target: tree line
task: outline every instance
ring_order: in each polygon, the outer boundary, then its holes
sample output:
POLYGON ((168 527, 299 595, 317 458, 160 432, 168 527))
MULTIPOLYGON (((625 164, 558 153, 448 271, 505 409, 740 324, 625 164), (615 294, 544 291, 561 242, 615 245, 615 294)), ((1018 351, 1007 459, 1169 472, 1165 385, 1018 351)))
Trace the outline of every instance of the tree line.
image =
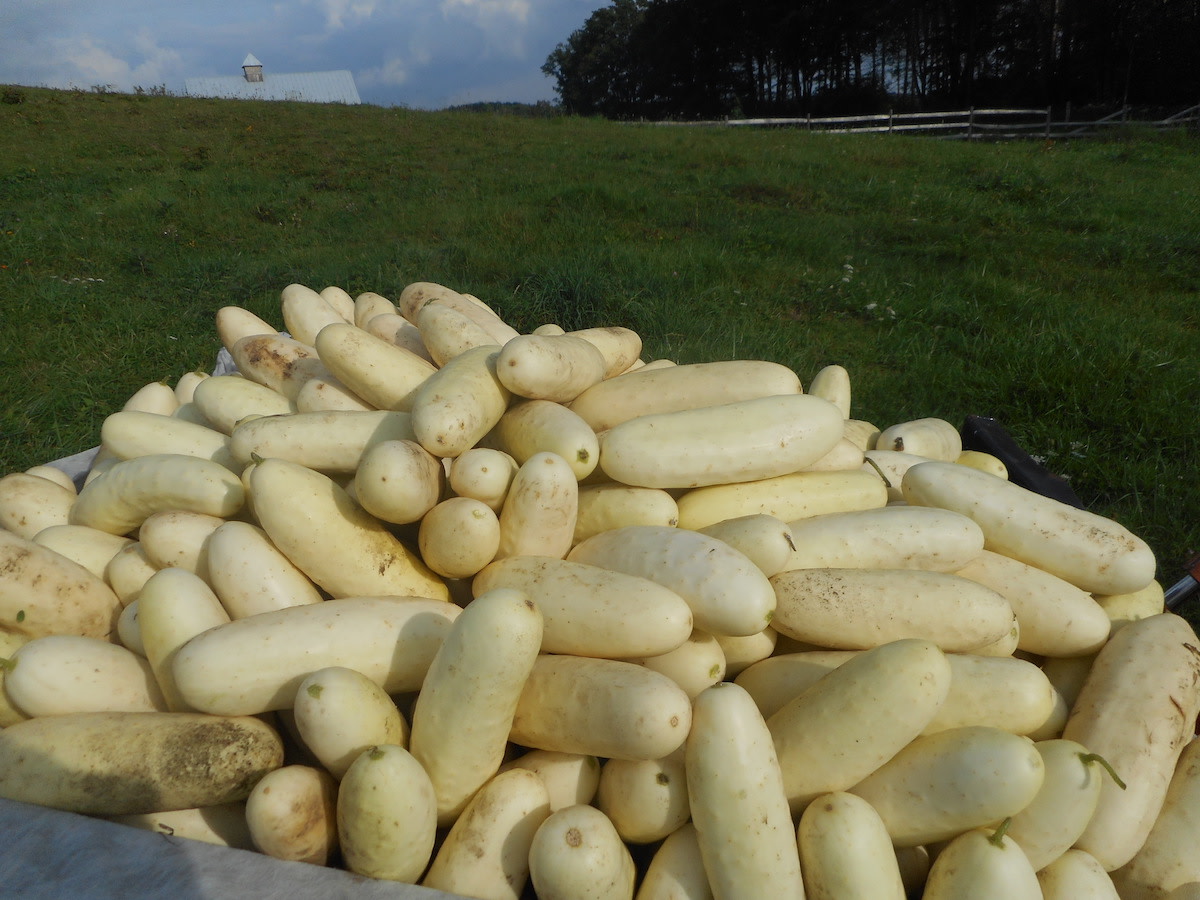
POLYGON ((1200 0, 754 0, 616 0, 598 9, 548 56, 541 70, 554 80, 561 104, 567 112, 616 118, 702 118, 838 114, 1011 105, 1110 109, 1124 106, 1175 109, 1200 102, 1200 0))

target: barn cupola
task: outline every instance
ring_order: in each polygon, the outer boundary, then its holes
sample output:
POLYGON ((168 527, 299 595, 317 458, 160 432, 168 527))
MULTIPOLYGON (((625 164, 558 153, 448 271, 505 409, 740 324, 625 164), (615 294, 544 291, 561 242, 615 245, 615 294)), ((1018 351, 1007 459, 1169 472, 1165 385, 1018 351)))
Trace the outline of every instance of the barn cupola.
POLYGON ((263 82, 263 71, 262 63, 252 54, 248 54, 242 64, 242 68, 246 82, 263 82))

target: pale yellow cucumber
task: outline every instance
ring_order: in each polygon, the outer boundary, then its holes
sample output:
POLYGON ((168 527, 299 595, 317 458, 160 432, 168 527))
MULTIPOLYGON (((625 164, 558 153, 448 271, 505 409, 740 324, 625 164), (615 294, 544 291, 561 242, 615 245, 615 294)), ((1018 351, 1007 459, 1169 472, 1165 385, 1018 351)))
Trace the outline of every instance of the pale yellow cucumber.
POLYGON ((354 324, 355 307, 354 309, 355 300, 346 290, 339 286, 329 285, 319 291, 320 296, 335 310, 344 321, 354 324))
POLYGON ((720 484, 688 491, 678 498, 679 527, 699 529, 723 520, 753 514, 768 514, 790 523, 801 519, 825 514, 883 507, 887 502, 886 488, 873 473, 860 471, 815 472, 798 471, 787 474, 744 483, 720 484))
POLYGON ((805 650, 792 652, 781 652, 752 664, 736 676, 734 681, 751 695, 764 718, 768 719, 832 671, 862 652, 854 650, 805 650))
POLYGON ((277 732, 257 718, 157 712, 104 712, 67 714, 30 719, 0 730, 0 797, 88 815, 136 814, 216 805, 245 799, 257 780, 283 763, 283 746, 277 732))
POLYGON ((261 335, 277 335, 279 330, 256 314, 242 307, 230 305, 219 308, 215 315, 215 325, 218 338, 224 348, 231 352, 237 341, 245 337, 261 335))
POLYGON ((500 540, 496 555, 497 559, 528 555, 565 557, 572 545, 578 508, 578 482, 568 463, 556 453, 544 451, 535 454, 521 464, 511 484, 499 515, 500 540))
POLYGON ((599 433, 622 422, 639 416, 721 405, 760 397, 801 393, 800 379, 793 371, 778 363, 755 360, 737 360, 690 364, 647 367, 628 373, 631 377, 609 378, 590 388, 572 401, 571 408, 599 433))
POLYGON ((1132 621, 1165 612, 1165 593, 1162 585, 1156 579, 1141 590, 1122 594, 1104 594, 1094 595, 1095 600, 1109 617, 1112 632, 1132 621))
POLYGON ((842 366, 834 364, 825 366, 816 373, 810 382, 807 390, 809 394, 823 398, 834 404, 842 413, 844 419, 849 419, 851 410, 851 399, 852 395, 851 384, 848 371, 842 366))
POLYGON ((1005 597, 1016 614, 1020 629, 1018 648, 1039 655, 1053 657, 1081 656, 1097 652, 1109 637, 1111 623, 1103 608, 1086 592, 1044 570, 989 550, 985 550, 955 573, 989 587, 1005 597))
POLYGON ((1182 750, 1192 738, 1200 705, 1200 643, 1188 622, 1171 612, 1132 622, 1116 632, 1098 653, 1069 716, 1062 737, 1077 742, 1106 759, 1127 786, 1123 789, 1110 779, 1103 783, 1098 808, 1075 846, 1093 855, 1108 872, 1128 863, 1144 843, 1162 807, 1169 783, 1182 750))
POLYGON ((896 847, 905 847, 947 840, 972 828, 995 824, 1020 812, 1032 801, 1044 780, 1044 764, 1032 741, 998 729, 980 726, 967 726, 918 737, 881 767, 850 790, 870 803, 880 814, 896 847))
POLYGON ((812 472, 821 471, 839 471, 856 470, 860 468, 864 462, 865 458, 864 452, 850 440, 843 436, 828 452, 818 459, 804 467, 804 471, 812 472))
POLYGON ((291 607, 232 621, 196 636, 181 648, 174 661, 173 674, 183 699, 196 708, 215 714, 252 714, 293 707, 300 682, 315 670, 336 665, 356 669, 393 695, 419 689, 435 653, 461 608, 443 601, 398 597, 361 597, 330 600, 319 604, 291 607), (339 635, 337 642, 329 639, 331 632, 339 635))
POLYGON ((858 419, 846 419, 843 428, 843 436, 850 441, 861 450, 865 452, 874 448, 877 437, 881 432, 879 428, 869 421, 858 419))
POLYGON ((690 817, 683 748, 659 760, 607 760, 602 767, 595 805, 606 814, 624 841, 636 844, 649 844, 663 839, 684 825, 690 817))
POLYGON ((946 420, 934 417, 927 417, 892 425, 884 429, 875 441, 875 450, 890 450, 913 454, 929 459, 953 462, 957 460, 962 451, 961 435, 955 426, 946 420))
POLYGON ((50 464, 32 466, 25 470, 25 474, 37 476, 51 481, 74 493, 78 490, 73 479, 64 469, 50 464))
POLYGON ((143 658, 147 655, 144 646, 141 640, 140 623, 138 619, 139 603, 135 597, 122 611, 118 620, 117 635, 120 644, 143 658))
POLYGON ((296 393, 293 402, 296 412, 318 412, 336 410, 367 411, 378 408, 356 394, 335 376, 330 374, 315 376, 306 380, 296 393))
POLYGON ((987 452, 975 450, 963 450, 954 461, 958 464, 981 470, 1002 478, 1008 479, 1008 470, 1004 462, 997 457, 987 452))
POLYGON ((825 455, 841 439, 842 419, 836 407, 827 401, 801 393, 740 401, 724 405, 642 416, 621 423, 608 430, 601 440, 600 469, 615 481, 636 486, 667 488, 691 488, 761 480, 796 472, 825 455))
POLYGON ((434 300, 424 305, 417 314, 415 323, 422 341, 436 366, 440 367, 466 350, 479 346, 499 347, 499 342, 481 325, 463 311, 434 300))
POLYGON ((410 750, 431 778, 437 799, 439 825, 451 825, 477 790, 493 776, 502 764, 518 702, 541 645, 543 624, 540 609, 523 591, 500 587, 477 596, 456 619, 434 657, 413 708, 410 750))
POLYGON ((497 378, 497 362, 500 351, 487 346, 470 349, 456 357, 423 382, 412 399, 413 426, 417 439, 425 449, 436 456, 454 458, 470 449, 497 424, 508 406, 511 395, 509 389, 497 378))
POLYGON ((110 560, 105 569, 104 578, 123 605, 127 605, 136 599, 147 580, 158 571, 157 567, 150 561, 140 541, 135 541, 118 551, 110 560))
POLYGON ((304 382, 311 377, 328 375, 330 371, 319 358, 316 349, 292 338, 279 334, 264 334, 243 337, 234 344, 230 352, 238 371, 246 378, 276 391, 293 401, 304 382))
POLYGON ((933 861, 921 900, 1043 900, 1042 892, 1034 870, 1016 842, 1003 833, 1003 828, 979 828, 969 830, 950 841, 933 861))
POLYGON ((272 416, 295 412, 295 406, 289 399, 277 390, 241 376, 225 374, 212 377, 196 388, 193 402, 215 429, 227 435, 231 433, 238 422, 252 415, 272 416))
POLYGON ((694 626, 710 634, 740 636, 755 634, 772 621, 776 605, 775 591, 767 577, 747 556, 721 541, 698 532, 678 528, 634 525, 600 533, 576 545, 567 556, 569 560, 607 568, 654 581, 680 595, 692 609, 694 626))
POLYGON ((349 768, 338 789, 336 820, 342 858, 348 871, 371 878, 414 884, 418 881, 431 860, 436 836, 436 802, 432 784, 422 768, 407 750, 395 745, 379 745, 363 752, 349 768))
POLYGON ((354 497, 365 510, 383 521, 395 524, 407 524, 420 520, 441 498, 446 477, 442 461, 430 454, 413 439, 387 440, 369 445, 363 453, 354 474, 354 497))
POLYGON ((32 539, 45 528, 67 525, 70 520, 70 511, 76 499, 76 492, 50 480, 34 475, 17 472, 0 477, 0 527, 26 539, 32 539))
POLYGON ((295 339, 309 346, 314 346, 317 335, 323 327, 329 324, 346 322, 342 316, 318 291, 301 284, 289 284, 281 290, 280 303, 284 329, 295 339))
POLYGON ((359 327, 365 327, 368 322, 377 315, 390 314, 396 314, 396 308, 393 302, 385 296, 369 290, 354 297, 354 314, 353 323, 359 327))
POLYGON ((29 640, 14 651, 6 668, 3 686, 7 697, 25 716, 32 717, 88 712, 121 711, 166 711, 167 705, 147 661, 126 648, 103 639, 73 635, 49 635, 29 640))
POLYGON ((228 623, 231 619, 212 590, 198 575, 179 568, 168 568, 157 572, 147 580, 138 596, 138 622, 141 644, 169 708, 175 711, 194 711, 198 709, 183 698, 175 680, 173 665, 180 648, 192 638, 210 629, 228 623))
POLYGON ((595 471, 599 456, 599 440, 590 426, 563 404, 547 400, 529 400, 514 405, 507 410, 489 436, 496 447, 508 453, 521 465, 537 452, 553 452, 565 459, 579 481, 595 471))
POLYGON ((787 562, 796 548, 789 525, 775 516, 764 514, 752 514, 722 521, 697 530, 704 534, 718 539, 733 547, 751 559, 764 575, 769 577, 786 568, 787 562))
POLYGON ((138 539, 150 564, 157 569, 172 567, 182 568, 208 579, 207 556, 207 541, 211 534, 228 520, 219 517, 181 510, 164 510, 147 517, 138 530, 138 539))
POLYGON ((715 636, 721 647, 726 661, 726 680, 733 680, 748 667, 771 656, 774 652, 777 644, 778 633, 768 626, 756 634, 747 636, 715 636))
POLYGON ((450 497, 432 507, 421 520, 418 532, 418 545, 424 563, 436 573, 446 578, 461 579, 473 577, 494 560, 499 549, 501 536, 499 519, 489 506, 482 501, 466 497, 450 497))
POLYGON ((889 502, 901 502, 905 500, 902 489, 903 478, 908 469, 917 464, 930 461, 927 457, 901 451, 882 449, 872 449, 864 452, 864 460, 861 467, 863 471, 873 473, 882 480, 887 490, 887 498, 889 502))
POLYGON ((629 660, 669 677, 693 699, 702 691, 725 678, 726 666, 723 649, 714 635, 694 629, 692 633, 679 647, 658 655, 633 658, 629 660))
POLYGON ((152 454, 118 462, 102 475, 84 486, 71 510, 70 524, 85 525, 117 535, 129 535, 155 512, 177 509, 226 518, 239 512, 246 496, 238 475, 219 463, 207 459, 177 454, 152 454))
POLYGON ((677 749, 687 737, 692 718, 690 697, 676 684, 664 675, 629 662, 562 655, 544 655, 537 657, 517 705, 510 740, 525 747, 609 758, 658 759, 677 749))
POLYGON ((123 410, 140 411, 169 416, 177 410, 180 405, 172 387, 165 382, 160 381, 147 383, 133 393, 122 406, 123 410))
POLYGON ((650 861, 636 895, 636 900, 710 900, 713 896, 704 867, 695 826, 689 822, 677 829, 660 844, 650 861))
POLYGON ((433 364, 432 356, 422 341, 419 331, 415 325, 396 313, 383 313, 374 316, 361 326, 369 333, 411 353, 433 364))
POLYGON ((905 498, 910 504, 948 508, 971 516, 983 529, 987 548, 1050 572, 1090 593, 1123 593, 1142 589, 1155 577, 1155 556, 1145 542, 1111 519, 1063 503, 984 472, 951 463, 934 462, 912 467, 905 475, 903 486, 905 498))
POLYGON ((218 805, 157 812, 101 817, 111 822, 152 832, 170 839, 185 838, 224 847, 231 847, 248 851, 254 849, 246 818, 246 801, 235 801, 218 805))
POLYGON ((1146 900, 1160 897, 1184 884, 1200 881, 1200 862, 1196 854, 1196 842, 1200 837, 1200 741, 1193 740, 1183 750, 1169 785, 1161 810, 1144 844, 1130 861, 1112 873, 1112 879, 1122 900, 1146 900))
POLYGON ((497 376, 503 385, 516 396, 568 403, 588 388, 604 380, 607 372, 607 361, 603 353, 592 343, 581 337, 569 335, 529 335, 515 336, 500 349, 496 365, 497 376))
POLYGON ((581 485, 579 490, 578 509, 573 543, 578 543, 600 532, 631 525, 649 525, 675 527, 678 523, 678 507, 673 495, 661 489, 633 487, 612 482, 606 483, 581 485))
POLYGON ((955 653, 948 656, 952 672, 951 685, 946 701, 926 726, 923 734, 966 725, 985 725, 1022 735, 1035 735, 1049 724, 1060 729, 1065 722, 1065 703, 1040 668, 1028 660, 1002 656, 991 657, 965 653, 955 653))
POLYGON ((630 852, 607 817, 593 806, 576 805, 552 812, 540 825, 534 835, 529 852, 530 880, 539 900, 631 900, 636 882, 636 869, 630 852))
POLYGON ((427 378, 437 370, 433 364, 414 353, 347 323, 328 325, 317 338, 316 347, 321 359, 332 374, 356 395, 379 409, 409 411, 417 391, 427 378))
POLYGON ((477 298, 454 291, 442 285, 428 282, 416 282, 406 286, 396 301, 397 312, 415 324, 422 306, 435 299, 468 315, 491 334, 500 345, 517 336, 517 331, 503 321, 495 311, 477 298))
POLYGON ((723 900, 754 897, 804 898, 804 893, 797 842, 780 769, 770 732, 749 695, 734 683, 721 683, 706 690, 695 700, 692 726, 686 742, 685 763, 690 807, 706 872, 715 898, 723 900))
POLYGON ((675 592, 649 579, 587 564, 542 556, 515 556, 488 564, 473 580, 473 591, 479 595, 503 586, 526 592, 541 610, 544 620, 542 652, 613 658, 650 656, 668 652, 683 644, 692 632, 692 612, 686 601, 675 592))
POLYGON ((383 410, 359 411, 351 409, 252 418, 237 425, 230 436, 230 450, 240 469, 256 458, 278 458, 331 474, 354 474, 368 449, 387 441, 410 440, 414 437, 410 415, 406 412, 383 410))
POLYGON ((817 795, 850 789, 885 764, 918 736, 944 703, 952 682, 952 671, 944 653, 932 642, 925 640, 899 640, 853 656, 766 719, 783 777, 784 789, 793 815, 801 812, 817 795))
MULTIPOLYGON (((1082 850, 1070 849, 1056 860, 1038 872, 1037 876, 1044 900, 1121 900, 1109 874, 1091 855, 1082 850)), ((1200 895, 1199 891, 1193 894, 1176 898, 1174 894, 1166 895, 1173 900, 1194 900, 1200 895)))
POLYGON ((410 728, 395 703, 380 685, 355 669, 342 666, 329 666, 315 670, 304 678, 298 686, 292 712, 296 729, 306 747, 335 779, 341 780, 352 763, 362 752, 377 744, 392 744, 408 748, 410 728))
POLYGON ((484 503, 496 513, 500 511, 519 466, 509 454, 499 450, 481 447, 472 447, 452 460, 449 475, 449 483, 452 491, 459 496, 474 499, 484 503))
POLYGON ((1041 788, 1027 807, 1014 816, 1007 832, 1019 845, 1036 871, 1040 871, 1070 849, 1087 825, 1097 806, 1103 781, 1111 777, 1101 762, 1090 755, 1088 749, 1074 740, 1052 739, 1034 744, 1045 765, 1045 777, 1041 788))
POLYGON ((325 598, 307 576, 278 550, 263 530, 248 522, 230 521, 222 524, 213 531, 205 545, 207 579, 231 618, 241 618, 277 609, 319 603, 325 598))
POLYGON ((596 327, 575 330, 566 333, 575 337, 582 338, 597 347, 606 361, 605 378, 611 378, 626 371, 639 360, 643 343, 639 334, 631 329, 620 326, 596 327))
POLYGON ((333 596, 369 596, 378 595, 421 596, 447 601, 449 593, 444 581, 427 567, 414 552, 388 531, 384 525, 351 500, 348 494, 324 474, 281 459, 267 459, 256 465, 249 476, 255 511, 261 526, 275 546, 316 584, 333 596))
POLYGON ((500 773, 516 768, 525 769, 537 775, 548 791, 551 812, 571 805, 592 803, 597 791, 601 764, 594 755, 544 750, 529 750, 501 765, 500 773))
POLYGON ((13 705, 4 690, 5 673, 8 662, 16 651, 29 640, 26 636, 0 631, 0 729, 20 721, 26 720, 30 717, 13 705))
POLYGON ((0 528, 0 630, 32 638, 54 634, 70 634, 113 639, 122 604, 118 597, 103 579, 73 560, 41 545, 0 528))
POLYGON ((154 454, 180 454, 214 461, 232 469, 237 467, 229 449, 229 436, 217 430, 174 417, 131 410, 124 410, 108 415, 101 427, 101 447, 123 460, 154 454))
POLYGON ((909 569, 820 568, 786 570, 770 579, 778 601, 772 627, 787 636, 831 649, 864 649, 903 638, 927 638, 947 652, 969 652, 1009 633, 1014 617, 1007 600, 992 589, 953 574, 909 569))
POLYGON ((809 804, 799 819, 797 837, 807 900, 904 900, 906 893, 897 858, 886 829, 877 812, 865 801, 853 794, 839 791, 821 795, 809 804))
POLYGON ((792 521, 789 525, 795 547, 784 569, 823 567, 913 569, 952 572, 968 563, 983 551, 984 540, 982 531, 974 521, 964 515, 934 508, 899 506, 887 506, 877 508, 825 514, 792 521))
POLYGON ((549 794, 542 780, 531 770, 518 769, 495 775, 472 798, 447 834, 421 883, 428 888, 483 900, 519 900, 529 880, 529 852, 537 829, 550 813, 549 794))
POLYGON ((337 853, 336 806, 337 783, 329 773, 315 767, 291 763, 267 773, 253 788, 245 803, 244 818, 254 849, 272 858, 318 865, 327 865, 337 853))

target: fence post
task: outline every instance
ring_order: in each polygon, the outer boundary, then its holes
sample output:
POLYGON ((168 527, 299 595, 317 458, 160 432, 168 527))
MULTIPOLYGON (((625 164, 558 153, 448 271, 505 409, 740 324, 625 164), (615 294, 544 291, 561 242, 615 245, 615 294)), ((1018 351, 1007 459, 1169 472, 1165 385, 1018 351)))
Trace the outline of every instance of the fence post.
POLYGON ((888 118, 888 132, 891 133, 893 132, 893 122, 894 110, 889 109, 888 118))
POLYGON ((806 113, 807 130, 811 132, 812 128, 812 123, 811 121, 812 117, 811 112, 806 113))
POLYGON ((972 105, 969 110, 967 128, 967 139, 970 140, 973 134, 973 127, 975 115, 975 109, 972 105))
POLYGON ((1052 113, 1052 107, 1048 106, 1046 109, 1045 132, 1045 139, 1049 141, 1051 133, 1052 113))

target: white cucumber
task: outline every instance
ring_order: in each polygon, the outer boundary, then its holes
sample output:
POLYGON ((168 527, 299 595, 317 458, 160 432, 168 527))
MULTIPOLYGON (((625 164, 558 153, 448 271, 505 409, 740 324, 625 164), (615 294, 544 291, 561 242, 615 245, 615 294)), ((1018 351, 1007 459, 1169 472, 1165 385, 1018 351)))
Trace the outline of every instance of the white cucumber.
POLYGON ((457 617, 435 655, 413 708, 410 750, 430 776, 437 798, 439 824, 451 825, 475 793, 496 773, 503 760, 520 696, 540 648, 543 626, 542 615, 536 604, 521 590, 501 588, 477 596, 457 617))
POLYGON ((636 486, 667 488, 689 488, 760 480, 796 472, 825 455, 841 438, 843 420, 835 405, 810 395, 793 394, 758 398, 718 406, 641 416, 621 423, 608 430, 601 439, 600 468, 615 481, 636 486))
POLYGON ((603 567, 655 581, 680 595, 692 609, 694 626, 710 634, 740 636, 755 634, 771 623, 776 607, 775 591, 767 577, 747 556, 721 541, 695 531, 659 526, 639 526, 635 525, 600 533, 575 546, 566 557, 570 560, 603 567))
POLYGON ((902 487, 906 501, 914 505, 937 506, 958 511, 973 518, 983 529, 987 548, 1049 572, 1091 593, 1123 593, 1142 589, 1155 578, 1155 556, 1146 543, 1115 521, 1045 496, 988 473, 952 463, 925 462, 906 471, 902 487))
POLYGON ((213 714, 254 714, 293 707, 299 685, 313 670, 333 666, 354 668, 394 695, 419 689, 435 653, 461 608, 443 601, 420 598, 364 597, 339 599, 267 612, 214 627, 186 642, 174 659, 173 674, 182 699, 193 707, 213 714), (330 642, 329 634, 338 633, 339 641, 330 642))
POLYGON ((804 898, 797 839, 771 734, 749 695, 734 683, 721 683, 706 690, 695 701, 692 727, 686 742, 685 761, 690 807, 705 868, 715 900, 756 897, 804 898))

